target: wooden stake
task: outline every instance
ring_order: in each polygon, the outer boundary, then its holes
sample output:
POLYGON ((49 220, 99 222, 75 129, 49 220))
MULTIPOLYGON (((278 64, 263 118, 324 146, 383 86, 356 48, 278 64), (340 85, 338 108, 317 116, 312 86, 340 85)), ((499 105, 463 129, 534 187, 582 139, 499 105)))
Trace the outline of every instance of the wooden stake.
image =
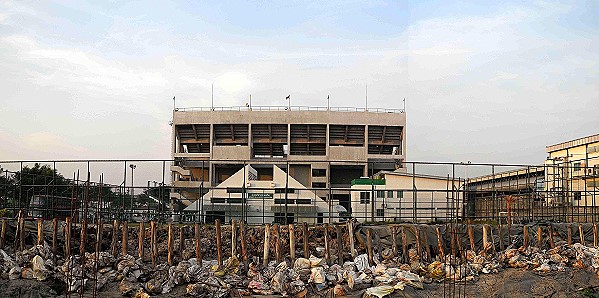
POLYGON ((128 222, 126 221, 125 220, 122 224, 122 255, 126 255, 128 254, 127 250, 128 240, 128 222))
POLYGON ((24 219, 22 215, 22 214, 19 215, 18 226, 19 224, 18 232, 19 248, 20 250, 24 250, 25 249, 24 238, 23 233, 24 235, 24 219))
POLYGON ((43 243, 43 221, 42 219, 38 219, 37 222, 37 245, 42 245, 43 243))
POLYGON ((420 258, 422 258, 422 253, 420 239, 420 234, 418 228, 417 230, 417 226, 413 226, 413 231, 415 236, 416 246, 419 259, 420 258))
POLYGON ((572 229, 571 224, 568 224, 567 229, 567 241, 568 245, 572 245, 572 229))
POLYGON ((392 249, 393 257, 397 257, 398 255, 398 251, 396 233, 397 227, 395 226, 391 226, 390 229, 390 231, 392 239, 392 249))
POLYGON ((584 232, 582 225, 583 224, 579 224, 578 227, 579 230, 580 244, 585 245, 584 232))
POLYGON ((195 223, 194 227, 195 237, 195 253, 198 264, 201 264, 201 252, 200 233, 200 228, 199 223, 195 223))
POLYGON ((476 250, 474 238, 473 227, 470 225, 468 225, 467 230, 469 238, 470 245, 470 249, 474 252, 476 252, 476 250))
POLYGON ((295 237, 294 226, 293 224, 289 224, 288 229, 289 233, 289 237, 290 253, 291 263, 294 264, 295 262, 295 237))
POLYGON ((306 222, 303 222, 302 231, 303 229, 303 238, 304 254, 304 258, 309 258, 309 253, 308 234, 308 227, 306 222))
POLYGON ((278 224, 277 223, 274 227, 275 239, 275 257, 277 264, 278 264, 282 262, 282 258, 281 243, 280 239, 281 237, 280 225, 278 224))
POLYGON ((170 221, 168 224, 168 230, 167 249, 167 261, 170 267, 171 266, 172 266, 172 257, 173 237, 172 224, 170 221))
POLYGON ((241 220, 240 223, 240 233, 241 247, 242 259, 244 263, 244 267, 247 271, 248 265, 247 248, 246 244, 245 231, 245 225, 244 220, 241 220))
POLYGON ((552 226, 551 223, 548 227, 548 231, 550 244, 550 247, 553 248, 555 247, 555 244, 553 238, 553 233, 552 226))
POLYGON ((338 258, 337 256, 338 263, 339 265, 343 265, 343 243, 342 238, 343 240, 341 227, 340 225, 336 225, 335 228, 336 228, 337 240, 337 248, 338 258))
POLYGON ((598 246, 598 232, 597 225, 595 222, 593 225, 593 246, 596 247, 598 246))
POLYGON ((52 243, 52 251, 55 256, 57 252, 57 236, 58 224, 58 220, 59 219, 55 218, 53 220, 53 224, 52 243))
POLYGON ((86 248, 87 228, 87 224, 85 219, 84 218, 81 222, 80 242, 80 256, 84 256, 85 254, 86 248))
POLYGON ((496 254, 496 250, 494 240, 493 227, 491 226, 489 226, 490 242, 493 255, 494 254, 496 254))
MULTIPOLYGON (((155 222, 151 220, 150 225, 150 249, 151 253, 152 265, 155 269, 156 265, 156 260, 157 254, 156 256, 157 251, 156 246, 157 248, 156 239, 156 231, 155 222)), ((201 262, 198 263, 201 264, 201 262)))
POLYGON ((354 225, 353 221, 349 220, 347 223, 349 238, 350 250, 352 258, 354 260, 357 255, 355 248, 354 237, 354 225))
POLYGON ((483 255, 485 255, 487 254, 488 246, 488 228, 486 224, 483 224, 482 228, 483 230, 483 251, 482 249, 483 255))
POLYGON ((144 246, 143 244, 145 236, 145 232, 144 221, 141 221, 139 224, 139 229, 138 248, 138 257, 142 259, 143 262, 144 252, 144 246))
POLYGON ((102 245, 103 229, 103 225, 102 220, 103 219, 99 218, 96 227, 96 241, 95 250, 99 252, 102 250, 102 245))
POLYGON ((366 231, 367 245, 367 250, 369 266, 372 266, 373 264, 373 256, 372 245, 371 230, 369 227, 366 231))
POLYGON ((443 244, 443 238, 438 225, 436 227, 436 231, 438 243, 439 257, 442 260, 446 259, 445 258, 445 256, 443 244))
POLYGON ((404 260, 405 264, 409 262, 409 258, 407 246, 407 239, 406 230, 405 232, 406 227, 404 226, 401 227, 402 246, 402 256, 404 260))
POLYGON ((450 243, 451 255, 456 256, 456 250, 455 235, 454 230, 449 227, 446 226, 446 230, 450 231, 449 232, 450 238, 450 243))
POLYGON ((328 223, 326 223, 323 225, 324 231, 324 239, 325 257, 325 262, 328 264, 330 264, 330 254, 329 250, 328 227, 328 223))
POLYGON ((217 257, 218 267, 221 268, 223 264, 222 253, 222 247, 221 228, 221 223, 220 219, 216 219, 215 221, 216 231, 216 237, 217 253, 217 257))
POLYGON ((179 255, 182 261, 183 259, 183 253, 185 249, 184 229, 184 226, 181 224, 179 224, 179 255))
POLYGON ((4 249, 5 243, 6 236, 5 238, 6 232, 6 219, 2 219, 2 221, 0 233, 0 248, 3 249, 4 249))
POLYGON ((458 256, 460 255, 463 257, 465 257, 465 251, 463 250, 462 241, 460 236, 458 232, 458 228, 456 227, 454 227, 454 234, 456 238, 457 247, 458 251, 458 256))
POLYGON ((431 259, 431 249, 429 244, 428 239, 426 232, 422 232, 422 230, 420 227, 420 232, 423 237, 423 244, 425 248, 426 256, 425 260, 428 261, 432 260, 431 259))
POLYGON ((528 235, 528 226, 524 225, 523 228, 523 237, 524 237, 523 241, 523 245, 524 249, 527 249, 528 247, 529 236, 528 235))
POLYGON ((231 223, 231 242, 232 240, 231 247, 231 255, 237 257, 237 222, 234 218, 231 223))
POLYGON ((71 233, 71 226, 72 226, 70 217, 67 217, 65 220, 65 231, 64 229, 65 237, 65 258, 68 259, 70 255, 71 245, 70 247, 71 233))
POLYGON ((118 245, 118 236, 119 226, 119 222, 118 220, 114 220, 113 223, 113 231, 112 236, 111 251, 112 255, 116 257, 117 253, 118 245))
POLYGON ((503 234, 503 230, 502 232, 503 226, 500 224, 499 223, 498 229, 499 245, 500 251, 503 251, 504 249, 503 234))
MULTIPOLYGON (((269 259, 270 237, 270 224, 266 224, 264 230, 265 235, 264 236, 263 262, 263 266, 265 269, 268 265, 269 259)), ((304 239, 306 239, 306 236, 304 236, 304 239)))
POLYGON ((542 227, 540 226, 538 226, 537 233, 537 244, 538 248, 542 248, 542 241, 543 243, 542 236, 542 227))

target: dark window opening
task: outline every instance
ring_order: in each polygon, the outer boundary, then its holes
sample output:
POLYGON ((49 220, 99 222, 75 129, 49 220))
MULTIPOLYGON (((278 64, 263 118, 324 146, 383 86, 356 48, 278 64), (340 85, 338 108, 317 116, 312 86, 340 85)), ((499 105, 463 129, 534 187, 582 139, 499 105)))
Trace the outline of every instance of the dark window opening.
POLYGON ((360 204, 369 204, 370 202, 370 193, 368 192, 360 192, 360 204))
POLYGON ((294 213, 287 213, 287 217, 285 221, 285 213, 275 213, 274 216, 274 223, 283 224, 290 224, 294 223, 294 213))
POLYGON ((312 169, 312 176, 315 177, 326 177, 326 169, 312 169))

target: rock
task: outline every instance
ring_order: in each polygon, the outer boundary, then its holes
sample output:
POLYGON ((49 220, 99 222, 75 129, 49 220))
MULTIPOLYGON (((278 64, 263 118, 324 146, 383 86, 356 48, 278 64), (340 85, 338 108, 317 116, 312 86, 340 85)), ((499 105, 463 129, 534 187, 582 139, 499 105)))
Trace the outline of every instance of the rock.
POLYGON ((311 274, 309 280, 309 282, 320 284, 324 283, 326 279, 324 273, 324 271, 322 267, 315 267, 311 269, 311 274))
POLYGON ((305 269, 309 269, 312 265, 310 264, 312 264, 311 260, 310 260, 303 258, 297 258, 295 261, 295 262, 293 267, 294 271, 299 271, 305 269))
POLYGON ((378 286, 376 287, 372 287, 367 289, 365 293, 365 297, 376 297, 380 298, 390 294, 395 290, 394 287, 390 286, 378 286))

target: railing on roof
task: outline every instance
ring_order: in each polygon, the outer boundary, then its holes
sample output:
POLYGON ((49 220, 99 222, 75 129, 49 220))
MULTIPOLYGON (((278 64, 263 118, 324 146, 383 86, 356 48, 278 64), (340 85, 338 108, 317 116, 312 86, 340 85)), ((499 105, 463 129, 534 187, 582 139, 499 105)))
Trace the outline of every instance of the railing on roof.
POLYGON ((404 109, 373 108, 343 107, 326 107, 304 106, 251 106, 253 107, 245 106, 230 106, 226 107, 197 107, 175 108, 175 111, 181 112, 200 111, 289 111, 323 111, 346 112, 363 112, 386 113, 405 113, 404 109))

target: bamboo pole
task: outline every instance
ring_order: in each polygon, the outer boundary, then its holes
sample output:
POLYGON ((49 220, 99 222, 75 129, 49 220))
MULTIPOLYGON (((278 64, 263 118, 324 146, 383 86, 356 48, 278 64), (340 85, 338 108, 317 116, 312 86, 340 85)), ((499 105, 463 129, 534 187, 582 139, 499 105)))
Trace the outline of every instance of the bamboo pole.
POLYGON ((216 219, 215 221, 216 231, 216 240, 217 252, 217 256, 218 268, 222 268, 223 263, 222 254, 222 247, 221 228, 221 223, 220 219, 216 219))
POLYGON ((170 267, 173 263, 172 260, 172 255, 173 237, 172 224, 170 221, 168 224, 168 231, 167 250, 167 261, 170 267))
POLYGON ((353 221, 349 220, 347 223, 349 238, 350 252, 353 260, 354 259, 357 255, 355 248, 354 235, 354 225, 353 221))
POLYGON ((338 263, 339 265, 343 265, 343 248, 342 233, 341 226, 339 225, 335 225, 337 237, 337 248, 338 258, 337 256, 338 263))
POLYGON ((369 227, 366 231, 367 243, 367 250, 369 266, 372 266, 373 264, 373 256, 372 245, 371 230, 369 227))
POLYGON ((309 252, 308 233, 308 227, 306 222, 303 222, 302 231, 303 229, 303 238, 304 254, 304 258, 309 258, 309 252))
POLYGON ((37 245, 42 245, 43 243, 43 221, 42 219, 38 219, 37 222, 37 245))
POLYGON ((138 257, 142 259, 143 262, 144 252, 144 247, 143 243, 145 236, 145 232, 144 221, 141 221, 139 224, 139 229, 138 248, 138 257))
POLYGON ((233 219, 231 223, 231 239, 232 243, 231 244, 231 256, 233 256, 237 257, 237 220, 233 219))
POLYGON ((122 224, 122 255, 126 255, 128 254, 127 250, 128 240, 128 222, 126 221, 125 220, 122 224))
POLYGON ((264 230, 265 235, 264 236, 264 240, 263 259, 263 266, 265 269, 268 265, 269 258, 270 238, 270 224, 266 224, 264 230))
POLYGON ((420 234, 418 229, 417 226, 413 226, 413 230, 416 240, 416 246, 419 259, 420 258, 422 258, 422 253, 420 239, 420 234))
POLYGON ((289 224, 288 229, 289 233, 289 237, 290 253, 291 263, 294 264, 296 256, 295 255, 295 235, 294 226, 293 224, 289 224))
POLYGON ((580 225, 579 223, 578 227, 580 240, 580 244, 585 245, 585 238, 584 231, 581 223, 580 225))
POLYGON ((457 245, 458 254, 459 256, 461 252, 463 256, 464 251, 463 251, 461 238, 458 233, 457 227, 454 227, 453 230, 453 236, 455 237, 457 245))

